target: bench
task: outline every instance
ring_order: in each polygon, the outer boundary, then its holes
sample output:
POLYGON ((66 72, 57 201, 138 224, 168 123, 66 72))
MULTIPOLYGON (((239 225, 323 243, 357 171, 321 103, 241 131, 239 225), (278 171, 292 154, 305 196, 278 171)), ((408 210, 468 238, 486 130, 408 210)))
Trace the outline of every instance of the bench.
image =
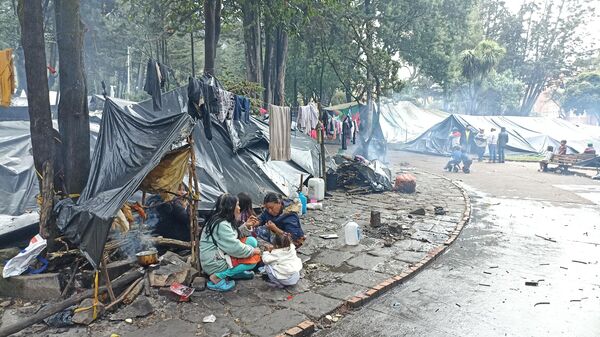
POLYGON ((594 160, 597 156, 594 154, 567 154, 563 155, 553 155, 549 163, 558 165, 555 172, 560 173, 567 173, 569 168, 575 166, 581 166, 581 164, 594 160))

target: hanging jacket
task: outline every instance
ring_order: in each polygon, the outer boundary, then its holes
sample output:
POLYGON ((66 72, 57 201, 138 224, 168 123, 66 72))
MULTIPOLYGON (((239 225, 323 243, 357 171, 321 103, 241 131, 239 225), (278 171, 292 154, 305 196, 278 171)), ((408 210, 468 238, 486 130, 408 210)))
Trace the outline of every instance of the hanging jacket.
POLYGON ((167 67, 150 58, 147 64, 146 80, 143 90, 152 96, 153 103, 153 107, 154 111, 158 111, 162 110, 162 105, 161 88, 164 88, 166 82, 168 77, 167 73, 168 71, 167 67))
POLYGON ((0 106, 6 107, 10 106, 13 93, 15 89, 15 85, 12 55, 13 49, 6 49, 1 51, 0 52, 0 106))

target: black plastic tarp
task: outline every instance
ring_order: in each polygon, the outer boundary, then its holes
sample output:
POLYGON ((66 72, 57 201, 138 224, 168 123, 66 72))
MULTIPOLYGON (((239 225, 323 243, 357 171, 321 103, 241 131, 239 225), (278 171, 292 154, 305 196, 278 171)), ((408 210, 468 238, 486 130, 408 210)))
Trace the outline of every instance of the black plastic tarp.
MULTIPOLYGON (((192 130, 194 122, 186 112, 153 119, 147 119, 140 116, 143 108, 135 105, 126 109, 107 99, 104 105, 100 131, 92 159, 90 172, 86 186, 76 204, 69 199, 59 202, 55 208, 58 213, 58 225, 65 235, 77 245, 94 267, 98 266, 113 218, 125 202, 135 193, 142 181, 151 170, 159 164, 163 156, 183 141, 192 130)), ((144 116, 153 116, 150 112, 144 116)))
MULTIPOLYGON (((319 145, 311 138, 300 132, 292 131, 291 144, 291 161, 269 161, 269 129, 268 125, 252 117, 249 123, 234 121, 221 123, 214 117, 211 118, 212 140, 206 138, 203 121, 198 120, 193 133, 196 153, 196 174, 199 180, 201 193, 200 210, 211 210, 217 198, 224 193, 236 194, 242 192, 248 193, 256 204, 260 204, 267 192, 277 192, 287 196, 298 188, 300 177, 319 176, 319 145), (234 133, 239 140, 237 151, 234 151, 228 127, 233 127, 234 133)), ((184 87, 162 94, 163 111, 158 113, 169 115, 187 110, 187 91, 184 87)), ((138 104, 153 115, 151 101, 145 101, 138 104)))
POLYGON ((448 140, 452 129, 456 127, 463 136, 460 143, 464 142, 465 127, 471 127, 484 130, 488 135, 492 127, 499 131, 501 127, 505 127, 509 135, 509 140, 507 147, 508 152, 521 153, 543 154, 548 146, 552 146, 556 149, 559 145, 561 140, 567 140, 567 144, 571 153, 578 153, 583 151, 588 143, 600 144, 600 127, 587 125, 578 125, 558 118, 536 117, 488 116, 451 115, 444 120, 434 125, 413 141, 408 143, 403 149, 417 152, 444 155, 448 154, 448 140))
MULTIPOLYGON (((12 231, 36 224, 39 219, 36 197, 39 192, 38 180, 35 172, 30 135, 30 121, 2 121, 0 125, 0 237, 12 231)), ((92 148, 95 144, 99 128, 98 120, 94 119, 90 121, 90 144, 92 148)), ((57 128, 56 120, 53 125, 57 128)))

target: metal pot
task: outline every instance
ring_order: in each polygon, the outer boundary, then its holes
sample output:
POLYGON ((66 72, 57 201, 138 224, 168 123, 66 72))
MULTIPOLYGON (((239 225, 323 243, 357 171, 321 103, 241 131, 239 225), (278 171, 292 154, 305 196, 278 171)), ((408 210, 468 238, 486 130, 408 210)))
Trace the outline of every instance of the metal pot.
POLYGON ((158 254, 156 250, 146 250, 148 251, 143 251, 136 254, 137 260, 140 265, 146 267, 158 263, 158 254))

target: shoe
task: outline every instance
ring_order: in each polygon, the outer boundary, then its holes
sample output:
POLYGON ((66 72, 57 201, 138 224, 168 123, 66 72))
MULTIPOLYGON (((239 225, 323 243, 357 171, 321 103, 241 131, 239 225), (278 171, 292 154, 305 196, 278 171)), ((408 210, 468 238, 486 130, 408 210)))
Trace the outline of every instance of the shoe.
POLYGON ((236 280, 249 280, 254 278, 254 273, 251 271, 244 271, 237 274, 231 276, 231 279, 236 280))
POLYGON ((235 286, 235 281, 231 280, 232 281, 226 281, 225 279, 221 279, 217 284, 215 284, 211 281, 207 281, 207 288, 214 291, 221 292, 226 292, 232 290, 235 286))

